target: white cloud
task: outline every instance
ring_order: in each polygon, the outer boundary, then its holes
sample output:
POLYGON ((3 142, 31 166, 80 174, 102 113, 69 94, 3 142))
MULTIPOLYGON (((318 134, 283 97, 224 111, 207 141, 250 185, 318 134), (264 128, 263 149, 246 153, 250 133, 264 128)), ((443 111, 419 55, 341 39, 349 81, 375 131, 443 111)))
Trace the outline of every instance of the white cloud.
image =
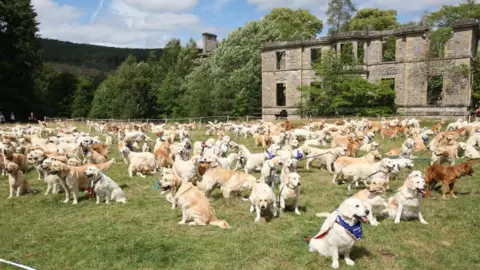
POLYGON ((295 9, 301 8, 305 8, 326 9, 327 3, 328 5, 328 0, 247 0, 247 3, 257 5, 259 10, 268 10, 274 8, 283 7, 287 7, 295 9))
POLYGON ((199 3, 199 0, 120 0, 124 3, 131 6, 147 12, 158 12, 162 13, 169 12, 180 12, 184 11, 189 10, 194 7, 199 3))
MULTIPOLYGON (((438 9, 443 5, 458 4, 459 0, 384 0, 353 0, 354 3, 358 9, 369 7, 384 9, 395 9, 401 14, 407 14, 413 12, 420 12, 425 10, 438 9)), ((257 6, 259 10, 267 10, 280 7, 299 8, 306 8, 311 9, 314 14, 316 10, 326 11, 328 7, 328 0, 246 0, 250 4, 258 5, 257 6)))
POLYGON ((51 0, 33 0, 32 3, 38 15, 37 19, 40 23, 40 35, 44 37, 76 42, 121 47, 163 47, 169 39, 177 36, 180 30, 187 30, 192 33, 196 39, 204 31, 216 31, 215 27, 203 24, 198 16, 184 12, 178 12, 193 6, 199 1, 187 0, 179 0, 174 3, 166 0, 154 1, 126 0, 112 0, 105 15, 98 16, 104 0, 100 0, 99 5, 91 17, 90 24, 80 23, 79 19, 88 15, 82 10, 70 5, 61 5, 51 0), (167 12, 157 10, 168 2, 172 3, 167 12), (149 5, 155 5, 151 11, 143 10, 149 5), (130 6, 137 3, 142 6, 130 6))

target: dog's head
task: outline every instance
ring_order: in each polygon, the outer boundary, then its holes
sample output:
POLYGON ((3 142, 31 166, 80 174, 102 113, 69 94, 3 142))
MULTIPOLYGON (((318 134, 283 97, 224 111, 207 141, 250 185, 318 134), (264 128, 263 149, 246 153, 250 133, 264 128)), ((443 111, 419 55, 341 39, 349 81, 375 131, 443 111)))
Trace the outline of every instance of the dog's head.
POLYGON ((120 151, 120 154, 123 156, 128 156, 130 152, 130 149, 128 147, 124 146, 120 151))
POLYGON ((470 162, 467 161, 467 162, 462 163, 458 165, 462 170, 462 176, 467 176, 465 175, 472 176, 474 172, 474 170, 470 162))
POLYGON ((418 173, 413 174, 413 172, 407 177, 405 185, 408 189, 417 191, 418 192, 422 194, 425 194, 426 190, 426 185, 425 180, 423 177, 419 177, 418 174, 418 173))
POLYGON ((383 178, 373 178, 368 187, 368 190, 373 193, 377 193, 381 194, 385 193, 388 188, 388 182, 383 178))
POLYGON ((300 179, 301 179, 300 175, 297 173, 293 172, 288 174, 288 179, 287 177, 288 184, 290 188, 294 189, 301 185, 300 179))
POLYGON ((405 147, 409 148, 410 149, 414 147, 415 143, 415 141, 411 138, 407 138, 404 143, 405 147))
POLYGON ((50 167, 50 172, 53 174, 63 173, 68 171, 69 169, 63 162, 59 161, 53 161, 53 162, 50 167))
POLYGON ((91 177, 97 177, 99 176, 101 172, 97 167, 93 166, 89 166, 84 173, 84 175, 90 178, 91 177))
POLYGON ((161 190, 165 191, 173 189, 178 189, 178 188, 181 184, 181 180, 172 173, 168 173, 164 172, 162 176, 159 180, 159 185, 161 189, 161 190))
POLYGON ((291 171, 292 171, 296 170, 298 163, 299 162, 295 159, 287 159, 283 164, 283 166, 287 168, 291 171))
POLYGON ((19 167, 16 163, 10 162, 5 165, 5 170, 10 174, 15 174, 19 171, 19 167))
POLYGON ((385 158, 381 160, 381 167, 385 168, 386 169, 390 172, 398 172, 399 169, 397 164, 394 160, 387 158, 385 158))
POLYGON ((361 200, 354 198, 349 198, 342 202, 338 209, 339 215, 349 220, 351 220, 355 219, 359 221, 367 222, 368 220, 367 215, 368 217, 369 212, 361 200))

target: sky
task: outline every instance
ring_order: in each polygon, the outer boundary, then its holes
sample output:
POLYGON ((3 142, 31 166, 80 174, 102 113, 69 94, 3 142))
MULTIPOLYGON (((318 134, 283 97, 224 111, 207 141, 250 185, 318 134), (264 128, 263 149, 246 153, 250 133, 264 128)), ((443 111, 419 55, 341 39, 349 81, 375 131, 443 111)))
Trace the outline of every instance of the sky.
MULTIPOLYGON (((197 41, 197 45, 201 47, 201 33, 206 32, 217 34, 219 40, 227 36, 229 32, 243 25, 248 21, 260 19, 272 9, 277 7, 302 8, 307 9, 325 22, 328 0, 31 0, 38 15, 37 19, 40 23, 40 33, 42 37, 69 41, 74 42, 119 47, 142 48, 156 48, 163 47, 171 38, 179 38, 184 44, 191 38, 197 41)), ((371 7, 383 9, 395 9, 399 12, 397 17, 400 22, 417 21, 420 17, 424 10, 433 11, 438 10, 443 4, 457 4, 460 0, 352 0, 357 8, 371 7)), ((329 27, 324 24, 324 33, 329 27)))

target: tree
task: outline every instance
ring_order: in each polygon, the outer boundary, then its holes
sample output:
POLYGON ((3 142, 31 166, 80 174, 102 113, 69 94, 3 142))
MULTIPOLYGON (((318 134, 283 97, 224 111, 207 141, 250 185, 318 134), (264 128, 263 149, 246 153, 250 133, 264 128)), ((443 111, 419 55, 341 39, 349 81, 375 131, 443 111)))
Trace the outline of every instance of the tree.
POLYGON ((345 26, 345 31, 361 31, 368 27, 374 30, 385 30, 397 28, 399 24, 396 17, 398 12, 394 10, 382 10, 375 8, 366 8, 358 11, 353 17, 345 26))
POLYGON ((336 33, 340 32, 345 25, 349 22, 352 17, 352 15, 356 10, 356 9, 351 0, 330 0, 328 4, 328 8, 327 13, 328 18, 327 23, 332 26, 330 29, 330 33, 336 33))
POLYGON ((441 9, 438 11, 426 14, 425 19, 426 23, 431 26, 440 27, 452 27, 455 21, 466 18, 470 18, 478 20, 480 19, 480 5, 474 0, 464 0, 461 4, 457 5, 443 5, 441 9))
POLYGON ((392 114, 394 111, 394 101, 395 93, 389 84, 385 83, 375 84, 370 83, 359 75, 361 71, 360 67, 353 64, 350 58, 341 58, 337 57, 334 51, 330 50, 323 56, 322 61, 314 65, 314 70, 321 80, 315 83, 313 87, 302 87, 300 90, 306 93, 307 99, 306 104, 301 106, 302 114, 321 116, 343 115, 354 114, 364 116, 372 116, 392 114))
POLYGON ((87 117, 91 107, 93 101, 95 90, 99 86, 98 78, 99 76, 95 77, 89 76, 90 77, 79 78, 77 86, 75 91, 74 96, 72 107, 72 117, 87 117))
POLYGON ((6 113, 14 112, 18 120, 25 120, 28 116, 30 110, 36 111, 38 116, 41 113, 42 105, 39 101, 39 94, 35 86, 35 78, 41 70, 42 64, 42 53, 41 48, 36 36, 38 29, 38 24, 36 21, 36 15, 29 0, 4 0, 0 2, 0 84, 2 88, 2 96, 0 100, 0 107, 3 107, 6 113))
POLYGON ((120 66, 115 74, 108 77, 100 86, 96 91, 89 116, 95 118, 116 118, 125 119, 146 118, 150 116, 153 109, 155 100, 152 94, 152 78, 154 77, 150 64, 143 62, 138 63, 134 56, 129 56, 120 66))
POLYGON ((276 8, 264 17, 265 22, 273 24, 275 29, 279 32, 278 40, 299 40, 309 38, 314 38, 318 34, 322 32, 323 26, 323 22, 307 10, 301 9, 294 10, 286 8, 276 8))
POLYGON ((201 58, 196 61, 196 65, 190 74, 186 76, 184 84, 185 92, 181 102, 182 111, 186 112, 186 116, 191 117, 198 117, 213 116, 214 108, 212 102, 212 89, 214 89, 214 77, 212 73, 214 63, 213 58, 201 58))

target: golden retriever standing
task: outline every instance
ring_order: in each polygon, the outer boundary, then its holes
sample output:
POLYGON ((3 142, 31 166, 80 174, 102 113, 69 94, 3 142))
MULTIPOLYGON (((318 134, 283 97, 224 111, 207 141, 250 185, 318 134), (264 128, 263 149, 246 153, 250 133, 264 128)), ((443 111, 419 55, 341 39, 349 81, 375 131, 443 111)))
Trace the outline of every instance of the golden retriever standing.
POLYGON ((115 158, 110 161, 105 163, 99 164, 87 164, 80 167, 74 167, 66 165, 64 163, 57 161, 53 162, 50 168, 50 172, 53 174, 57 174, 60 178, 65 180, 66 185, 68 189, 65 192, 66 199, 62 202, 66 203, 70 200, 70 191, 73 197, 73 204, 78 204, 78 193, 80 189, 84 189, 88 190, 89 186, 89 181, 85 173, 85 172, 89 166, 94 166, 98 168, 102 171, 107 169, 115 162, 115 158))

